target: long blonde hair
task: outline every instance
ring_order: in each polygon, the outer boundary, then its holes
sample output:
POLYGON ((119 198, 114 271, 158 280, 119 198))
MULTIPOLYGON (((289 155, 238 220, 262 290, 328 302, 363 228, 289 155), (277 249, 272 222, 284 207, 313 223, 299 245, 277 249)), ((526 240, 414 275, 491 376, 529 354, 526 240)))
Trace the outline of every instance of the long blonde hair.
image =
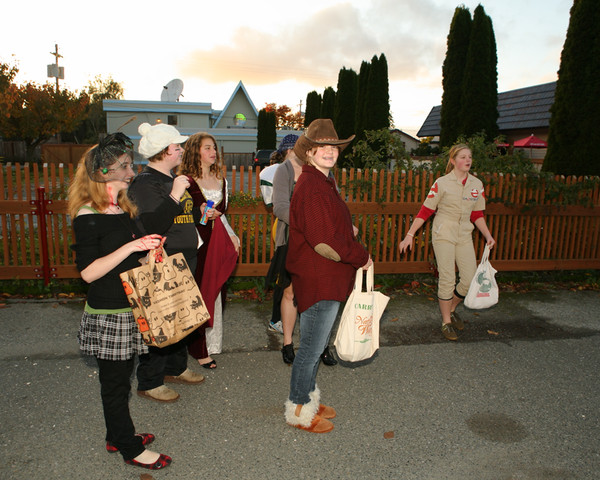
MULTIPOLYGON (((85 205, 89 205, 97 211, 102 212, 109 207, 111 200, 105 183, 93 181, 90 177, 87 169, 86 162, 90 164, 96 145, 85 152, 78 164, 75 175, 69 187, 68 196, 68 211, 72 219, 76 217, 80 208, 85 205)), ((121 190, 118 195, 118 202, 120 207, 133 218, 137 215, 137 206, 128 198, 126 190, 121 190)))
POLYGON ((449 157, 445 172, 446 174, 450 173, 453 169, 454 165, 451 160, 455 160, 460 151, 467 149, 471 151, 470 147, 468 145, 464 144, 456 144, 451 147, 449 151, 449 157))
POLYGON ((209 171, 215 175, 218 180, 222 178, 223 163, 220 155, 215 137, 205 132, 199 132, 189 137, 185 144, 185 150, 178 171, 178 175, 187 175, 196 178, 202 178, 202 168, 200 159, 201 155, 201 146, 204 139, 209 139, 213 141, 216 151, 216 159, 215 163, 211 165, 209 171))

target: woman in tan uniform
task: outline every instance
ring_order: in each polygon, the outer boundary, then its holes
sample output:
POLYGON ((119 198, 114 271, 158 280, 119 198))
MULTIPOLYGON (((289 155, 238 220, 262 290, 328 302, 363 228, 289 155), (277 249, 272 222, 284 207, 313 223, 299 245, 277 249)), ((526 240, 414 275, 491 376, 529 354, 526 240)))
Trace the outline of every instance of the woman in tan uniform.
POLYGON ((399 251, 403 253, 412 248, 414 236, 428 218, 434 213, 432 242, 439 272, 438 291, 439 305, 442 317, 442 334, 449 340, 458 340, 456 330, 463 330, 464 324, 454 310, 464 298, 477 268, 476 257, 472 238, 473 224, 477 227, 485 238, 488 246, 492 248, 496 243, 487 226, 483 213, 485 206, 484 187, 480 180, 469 173, 472 162, 472 153, 467 145, 457 144, 450 149, 446 175, 437 179, 431 188, 422 207, 399 246, 399 251), (459 283, 456 284, 455 264, 459 271, 459 283))

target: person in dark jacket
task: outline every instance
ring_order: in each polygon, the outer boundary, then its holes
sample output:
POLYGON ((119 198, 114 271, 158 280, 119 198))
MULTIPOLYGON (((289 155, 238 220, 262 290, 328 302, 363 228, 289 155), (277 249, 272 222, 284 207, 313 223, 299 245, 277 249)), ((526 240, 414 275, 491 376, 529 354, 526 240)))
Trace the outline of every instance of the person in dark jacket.
POLYGON ((127 198, 126 189, 134 174, 132 167, 133 143, 122 133, 109 135, 83 156, 69 189, 69 213, 73 221, 75 243, 72 247, 76 254, 76 264, 83 280, 90 284, 78 335, 81 352, 96 357, 106 432, 106 450, 110 453, 119 452, 126 463, 155 470, 168 466, 172 462, 169 456, 145 449, 155 438, 151 433, 136 433, 129 409, 129 397, 136 353, 143 356, 148 351, 135 322, 131 307, 125 294, 119 274, 139 266, 147 250, 159 247, 161 235, 142 235, 135 221, 137 207, 127 198))
MULTIPOLYGON (((187 190, 189 183, 187 177, 181 175, 174 178, 172 172, 181 162, 183 151, 181 144, 189 138, 181 135, 172 125, 161 124, 151 125, 144 123, 139 128, 139 132, 142 136, 139 146, 139 153, 148 159, 148 164, 139 175, 134 178, 128 190, 128 196, 138 205, 139 217, 145 231, 151 234, 158 234, 166 237, 165 248, 168 255, 182 252, 191 271, 195 272, 197 251, 201 243, 195 224, 199 221, 200 214, 193 206, 193 201, 187 190)), ((137 371, 138 387, 137 394, 142 397, 161 402, 174 402, 181 396, 174 390, 168 387, 163 383, 198 384, 204 381, 204 376, 187 368, 187 349, 186 338, 177 343, 163 348, 150 347, 147 355, 141 355, 137 371)))
POLYGON ((350 213, 338 191, 336 183, 330 171, 336 164, 340 151, 350 143, 355 136, 340 141, 330 119, 316 119, 309 126, 305 133, 295 144, 294 151, 304 165, 293 192, 290 209, 289 240, 286 267, 290 274, 300 319, 300 344, 292 368, 289 397, 285 404, 285 419, 289 425, 315 433, 324 433, 333 430, 333 423, 329 421, 336 416, 335 409, 320 403, 320 391, 315 382, 321 354, 328 343, 332 328, 341 302, 347 299, 352 289, 357 268, 367 269, 372 263, 370 256, 364 247, 356 240, 350 213))

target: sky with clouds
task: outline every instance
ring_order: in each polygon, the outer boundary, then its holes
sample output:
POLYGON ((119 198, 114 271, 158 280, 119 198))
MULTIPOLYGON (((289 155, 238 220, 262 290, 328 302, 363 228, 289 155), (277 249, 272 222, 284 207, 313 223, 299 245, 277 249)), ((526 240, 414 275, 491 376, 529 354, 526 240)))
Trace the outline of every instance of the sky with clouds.
POLYGON ((206 2, 183 0, 172 2, 149 0, 143 3, 109 0, 100 3, 66 0, 54 2, 31 1, 13 2, 3 6, 3 27, 0 31, 0 62, 17 63, 20 70, 17 81, 47 82, 46 66, 55 60, 50 54, 56 43, 63 57, 58 61, 65 69, 64 87, 80 91, 95 75, 111 76, 124 86, 126 100, 159 100, 163 85, 175 77, 184 81, 183 101, 212 103, 213 108, 222 109, 241 79, 258 110, 268 102, 286 104, 296 111, 312 89, 321 93, 327 85, 336 88, 338 71, 343 67, 359 70, 362 61, 384 53, 388 61, 391 108, 395 126, 414 135, 432 108, 441 103, 441 68, 446 52, 446 40, 455 8, 462 3, 472 12, 480 2, 493 22, 498 54, 499 92, 556 80, 568 23, 572 0, 493 0, 483 1, 421 0, 305 0, 296 3, 267 0, 206 2))

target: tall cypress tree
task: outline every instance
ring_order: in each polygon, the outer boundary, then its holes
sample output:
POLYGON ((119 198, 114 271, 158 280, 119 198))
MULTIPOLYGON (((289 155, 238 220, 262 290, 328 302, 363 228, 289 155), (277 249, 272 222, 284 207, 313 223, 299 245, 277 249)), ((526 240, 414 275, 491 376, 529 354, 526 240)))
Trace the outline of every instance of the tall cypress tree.
POLYGON ((338 76, 337 93, 335 98, 334 119, 334 124, 337 132, 340 138, 346 138, 354 134, 356 109, 358 76, 355 71, 344 67, 339 72, 338 76))
POLYGON ((368 80, 366 88, 365 110, 364 115, 365 120, 364 129, 367 130, 376 130, 378 127, 378 105, 377 100, 379 84, 378 76, 379 76, 379 58, 375 55, 371 58, 368 80))
POLYGON ((276 149, 276 118, 275 111, 268 111, 265 109, 261 109, 258 113, 257 150, 264 149, 276 149))
POLYGON ((562 51, 554 102, 552 106, 548 142, 548 149, 543 166, 543 170, 565 175, 600 175, 600 160, 598 156, 598 147, 600 141, 600 10, 596 0, 575 0, 570 12, 570 19, 565 42, 562 51))
POLYGON ((389 97, 389 86, 387 61, 385 56, 382 52, 381 57, 373 56, 369 72, 368 83, 366 89, 366 108, 364 113, 365 121, 364 130, 378 130, 384 128, 389 128, 390 122, 389 97))
POLYGON ((316 91, 312 91, 307 94, 306 103, 305 115, 304 120, 304 126, 307 127, 314 119, 320 118, 321 112, 322 97, 316 91))
POLYGON ((327 87, 324 91, 320 115, 320 118, 328 118, 333 120, 334 116, 335 101, 336 95, 335 90, 331 87, 327 87))
POLYGON ((489 39, 490 57, 486 80, 487 84, 488 99, 488 103, 486 107, 489 112, 488 123, 484 128, 487 133, 490 140, 495 138, 499 135, 498 120, 499 115, 498 110, 498 80, 497 65, 498 61, 497 52, 497 47, 491 17, 486 15, 488 34, 489 39))
POLYGON ((389 90, 388 67, 387 60, 384 53, 381 53, 378 60, 378 68, 377 83, 378 87, 377 92, 377 109, 378 113, 377 118, 378 129, 385 128, 389 128, 391 123, 391 119, 389 103, 389 90))
POLYGON ((467 137, 484 130, 488 140, 492 139, 497 131, 497 120, 498 116, 497 103, 497 67, 495 57, 491 52, 496 50, 491 19, 486 15, 483 7, 479 4, 474 12, 469 44, 462 87, 460 122, 460 133, 467 137))
POLYGON ((462 84, 470 38, 472 20, 469 9, 463 6, 459 6, 455 10, 447 40, 447 50, 442 69, 443 78, 442 83, 443 89, 440 124, 441 128, 440 141, 441 146, 451 146, 459 135, 462 91, 462 84))
POLYGON ((355 131, 357 140, 364 139, 366 102, 367 90, 369 75, 371 66, 369 62, 363 61, 360 68, 358 78, 355 121, 355 131))
POLYGON ((267 126, 266 119, 267 112, 264 108, 258 111, 257 130, 257 144, 256 149, 258 150, 266 148, 265 135, 266 130, 267 126))

